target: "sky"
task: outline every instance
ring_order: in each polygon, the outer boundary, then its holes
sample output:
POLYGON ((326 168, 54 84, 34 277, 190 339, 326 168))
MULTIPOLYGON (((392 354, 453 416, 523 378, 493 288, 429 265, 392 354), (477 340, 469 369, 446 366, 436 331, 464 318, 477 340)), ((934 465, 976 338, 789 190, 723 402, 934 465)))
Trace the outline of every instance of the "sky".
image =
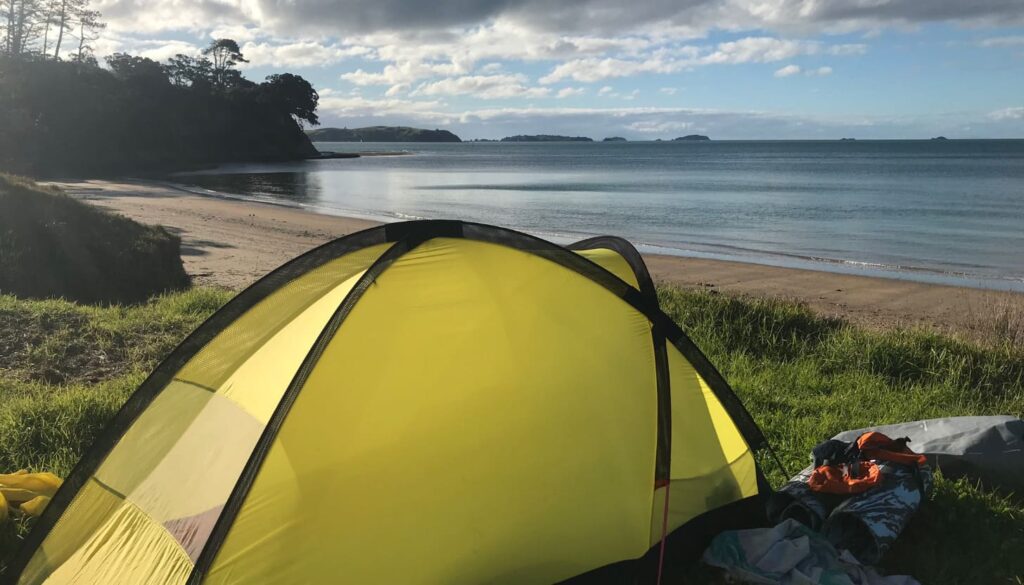
POLYGON ((1024 0, 165 0, 92 0, 109 27, 93 45, 99 58, 117 51, 163 60, 177 53, 196 54, 214 38, 235 38, 249 62, 243 65, 244 76, 257 81, 272 73, 286 71, 302 75, 319 91, 322 126, 406 125, 449 129, 465 139, 541 133, 652 140, 697 133, 717 139, 916 138, 1024 138, 1024 0))

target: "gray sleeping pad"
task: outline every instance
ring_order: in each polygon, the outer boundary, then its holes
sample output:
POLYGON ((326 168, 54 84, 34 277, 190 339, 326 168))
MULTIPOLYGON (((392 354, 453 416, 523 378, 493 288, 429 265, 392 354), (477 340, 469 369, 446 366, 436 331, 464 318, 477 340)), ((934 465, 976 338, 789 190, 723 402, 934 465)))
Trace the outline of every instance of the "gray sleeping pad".
POLYGON ((866 431, 878 431, 892 438, 910 437, 911 443, 907 446, 915 452, 926 455, 933 469, 941 469, 943 475, 948 478, 968 477, 980 481, 988 488, 997 487, 1018 493, 1024 493, 1024 421, 1012 416, 979 416, 942 418, 846 431, 835 436, 837 440, 851 442, 866 431))

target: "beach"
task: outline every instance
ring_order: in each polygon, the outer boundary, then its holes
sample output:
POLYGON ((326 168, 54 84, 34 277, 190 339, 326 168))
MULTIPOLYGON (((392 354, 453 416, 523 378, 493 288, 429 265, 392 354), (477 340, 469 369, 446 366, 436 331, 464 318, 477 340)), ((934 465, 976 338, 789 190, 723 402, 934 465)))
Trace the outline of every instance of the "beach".
MULTIPOLYGON (((286 261, 329 240, 375 225, 375 221, 314 213, 301 208, 193 194, 162 183, 135 181, 91 181, 53 183, 74 197, 146 224, 161 225, 182 238, 182 256, 186 270, 197 284, 242 289, 286 261)), ((874 328, 921 326, 975 337, 984 335, 992 320, 1002 314, 1024 315, 1024 294, 764 265, 749 263, 663 255, 644 255, 650 271, 657 282, 753 297, 772 297, 803 302, 820 314, 838 317, 874 328)))

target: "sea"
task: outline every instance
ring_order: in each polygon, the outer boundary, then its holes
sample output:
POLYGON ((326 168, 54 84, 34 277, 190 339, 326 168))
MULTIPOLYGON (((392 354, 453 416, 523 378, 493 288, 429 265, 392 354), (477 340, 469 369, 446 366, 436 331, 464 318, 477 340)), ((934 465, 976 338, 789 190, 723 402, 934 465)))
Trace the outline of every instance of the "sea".
POLYGON ((594 235, 618 235, 631 241, 643 252, 730 260, 993 289, 1024 291, 1024 140, 748 141, 712 141, 701 142, 417 143, 316 143, 321 151, 374 153, 378 156, 271 164, 239 164, 172 176, 171 181, 196 192, 302 207, 315 212, 390 221, 426 218, 453 218, 504 226, 566 243, 594 235))

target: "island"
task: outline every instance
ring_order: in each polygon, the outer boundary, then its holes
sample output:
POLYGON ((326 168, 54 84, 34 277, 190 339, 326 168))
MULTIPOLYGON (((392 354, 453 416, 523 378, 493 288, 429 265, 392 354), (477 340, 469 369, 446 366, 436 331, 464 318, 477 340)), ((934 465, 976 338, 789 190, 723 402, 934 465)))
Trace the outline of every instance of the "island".
POLYGON ((710 139, 708 136, 696 134, 691 134, 673 139, 673 141, 709 141, 710 139))
POLYGON ((845 137, 838 140, 843 141, 854 141, 857 139, 853 138, 845 137))
POLYGON ((621 137, 616 136, 614 137, 607 137, 602 140, 602 142, 627 142, 627 138, 621 137))
POLYGON ((934 137, 930 139, 932 140, 936 140, 943 141, 948 140, 948 138, 940 135, 941 136, 934 137))
POLYGON ((458 136, 446 130, 436 129, 432 130, 407 127, 378 126, 352 129, 331 127, 307 130, 306 134, 312 142, 462 142, 458 136))
POLYGON ((501 142, 593 142, 592 138, 579 136, 575 137, 556 135, 545 135, 519 135, 501 138, 501 142))

